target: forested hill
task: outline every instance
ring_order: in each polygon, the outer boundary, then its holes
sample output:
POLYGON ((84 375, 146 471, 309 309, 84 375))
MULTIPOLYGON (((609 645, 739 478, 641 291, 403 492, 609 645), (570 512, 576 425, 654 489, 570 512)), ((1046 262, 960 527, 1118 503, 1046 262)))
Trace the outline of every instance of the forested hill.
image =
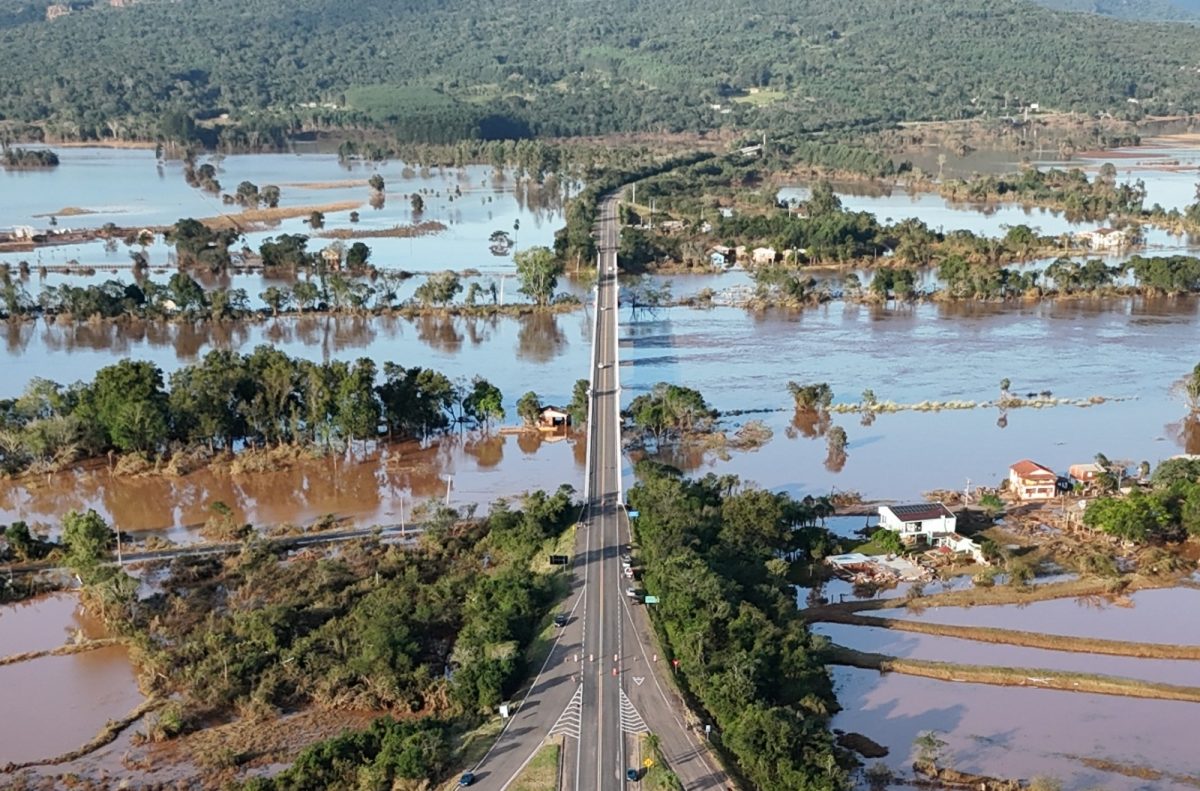
POLYGON ((1122 19, 1140 21, 1171 21, 1200 22, 1200 0, 1035 0, 1040 4, 1050 9, 1082 13, 1092 13, 1122 19))
MULTIPOLYGON (((0 106, 8 121, 43 121, 58 136, 154 136, 167 110, 184 110, 204 125, 223 112, 243 131, 274 137, 305 124, 387 123, 401 138, 441 140, 464 136, 574 135, 634 130, 700 130, 726 124, 781 130, 877 120, 955 118, 983 113, 1002 114, 1030 101, 1054 109, 1163 112, 1200 109, 1200 55, 1191 26, 1136 25, 1087 14, 1058 14, 1021 0, 689 0, 358 0, 144 0, 124 8, 76 3, 66 16, 30 21, 29 0, 0 0, 0 106)), ((177 134, 186 128, 175 114, 170 129, 177 134)))

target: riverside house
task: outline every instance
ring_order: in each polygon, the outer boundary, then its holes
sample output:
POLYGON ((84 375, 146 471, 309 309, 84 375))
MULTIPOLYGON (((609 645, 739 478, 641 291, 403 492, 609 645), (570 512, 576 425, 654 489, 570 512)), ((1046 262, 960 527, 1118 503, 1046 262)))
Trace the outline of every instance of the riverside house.
POLYGON ((1056 495, 1057 474, 1044 466, 1030 460, 1026 459, 1013 464, 1009 471, 1009 490, 1020 500, 1032 500, 1051 499, 1056 495))

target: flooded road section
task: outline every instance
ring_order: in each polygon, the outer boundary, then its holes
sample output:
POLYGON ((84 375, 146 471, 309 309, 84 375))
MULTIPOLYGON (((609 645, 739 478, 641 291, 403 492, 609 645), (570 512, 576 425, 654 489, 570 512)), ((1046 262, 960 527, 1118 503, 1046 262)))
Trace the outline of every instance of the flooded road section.
POLYGON ((623 313, 621 349, 624 404, 662 380, 697 388, 717 410, 777 410, 728 418, 733 425, 760 418, 773 430, 773 438, 757 451, 732 453, 728 462, 700 452, 666 453, 663 459, 691 473, 734 473, 763 486, 800 496, 854 489, 869 497, 910 499, 930 489, 999 484, 1011 463, 1029 457, 1059 470, 1103 451, 1111 457, 1155 462, 1182 452, 1200 452, 1200 426, 1185 420, 1188 408, 1174 388, 1194 363, 1181 353, 1200 342, 1200 302, 1194 299, 1138 300, 1052 302, 1014 306, 990 304, 929 304, 891 308, 835 303, 801 312, 771 311, 755 315, 736 308, 643 310, 623 313), (1125 399, 1087 407, 913 411, 877 414, 872 421, 852 412, 819 418, 795 415, 786 384, 828 382, 838 403, 856 403, 870 387, 880 402, 993 401, 1001 378, 1010 377, 1014 394, 1051 391, 1055 397, 1125 399), (850 440, 844 460, 828 457, 825 435, 833 425, 844 427, 850 440))
POLYGON ((1191 615, 1200 611, 1200 590, 1192 588, 1169 588, 1140 591, 1113 599, 1106 597, 1089 597, 1040 601, 1024 605, 1009 605, 965 607, 929 607, 919 612, 903 608, 863 614, 927 621, 931 623, 1011 629, 1059 635, 1154 643, 1200 645, 1200 631, 1191 615))
POLYGON ((915 739, 930 730, 947 743, 939 763, 963 771, 1005 778, 1045 776, 1062 781, 1064 791, 1130 791, 1194 789, 1200 775, 1194 756, 1192 731, 1200 706, 1192 703, 1144 700, 1039 689, 943 682, 916 677, 839 667, 831 670, 842 711, 833 718, 832 727, 866 735, 889 749, 889 755, 881 760, 898 773, 911 774, 915 739), (1148 769, 1157 772, 1151 780, 1119 773, 1117 769, 1130 773, 1148 769), (1118 767, 1097 762, 1114 762, 1118 767))
POLYGON ((971 665, 1053 670, 1113 676, 1183 686, 1200 686, 1200 662, 1182 660, 1150 659, 1037 649, 1001 644, 992 644, 957 638, 908 633, 881 628, 822 623, 813 625, 813 632, 825 636, 839 645, 861 651, 903 658, 971 665))

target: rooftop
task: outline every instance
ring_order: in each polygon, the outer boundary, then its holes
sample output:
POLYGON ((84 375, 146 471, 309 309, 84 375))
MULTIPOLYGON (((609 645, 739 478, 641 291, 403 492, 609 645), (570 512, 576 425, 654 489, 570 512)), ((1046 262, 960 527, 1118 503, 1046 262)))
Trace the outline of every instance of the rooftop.
POLYGON ((1024 459, 1012 465, 1011 470, 1024 478, 1029 478, 1048 477, 1057 479, 1057 475, 1053 471, 1046 467, 1028 459, 1024 459))
POLYGON ((901 520, 908 522, 922 521, 947 517, 951 518, 955 516, 941 503, 922 503, 916 504, 889 506, 882 506, 881 511, 885 508, 901 520))

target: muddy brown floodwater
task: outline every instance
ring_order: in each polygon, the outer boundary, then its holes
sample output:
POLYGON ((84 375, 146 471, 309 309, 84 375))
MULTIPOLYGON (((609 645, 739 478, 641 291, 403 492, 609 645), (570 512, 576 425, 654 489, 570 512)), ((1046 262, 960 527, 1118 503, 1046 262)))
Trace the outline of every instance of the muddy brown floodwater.
POLYGON ((106 636, 103 624, 85 613, 75 593, 55 593, 11 604, 0 606, 0 658, 29 652, 49 650, 68 643, 73 633, 79 630, 85 638, 94 639, 106 636))
POLYGON ((535 435, 472 434, 443 437, 426 448, 414 443, 400 443, 363 457, 345 455, 299 462, 285 470, 235 475, 203 469, 178 478, 156 475, 140 477, 115 476, 103 465, 17 481, 0 481, 0 524, 22 519, 54 535, 66 511, 92 508, 123 531, 143 539, 152 533, 181 544, 200 540, 198 530, 212 514, 211 505, 220 501, 231 508, 235 519, 262 527, 309 524, 330 513, 363 526, 411 523, 415 508, 432 500, 445 500, 448 475, 451 506, 478 505, 481 514, 498 497, 509 497, 540 488, 551 492, 563 483, 581 487, 585 448, 580 435, 546 442, 535 435))
MULTIPOLYGON (((75 749, 92 739, 108 720, 122 717, 142 702, 127 650, 122 646, 111 646, 90 651, 62 656, 48 656, 0 666, 0 765, 53 758, 75 749)), ((79 630, 88 638, 107 637, 103 625, 83 613, 75 593, 58 593, 0 607, 0 656, 51 649, 69 642, 71 631, 79 630)))

